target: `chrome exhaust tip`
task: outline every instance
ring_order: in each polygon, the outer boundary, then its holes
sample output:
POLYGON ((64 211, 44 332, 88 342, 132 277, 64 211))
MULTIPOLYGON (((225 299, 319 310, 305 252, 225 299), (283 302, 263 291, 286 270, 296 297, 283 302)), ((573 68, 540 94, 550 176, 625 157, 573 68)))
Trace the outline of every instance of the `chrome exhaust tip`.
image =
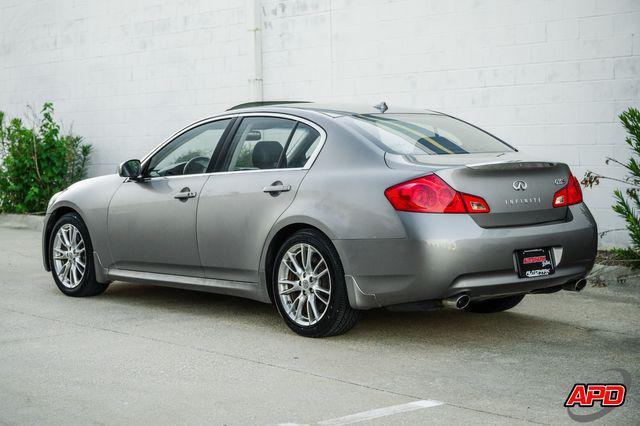
POLYGON ((463 309, 469 305, 470 301, 470 297, 466 294, 462 294, 448 298, 443 300, 443 305, 446 307, 456 309, 463 309))
POLYGON ((584 289, 587 283, 587 281, 585 278, 570 282, 562 286, 563 289, 569 291, 579 292, 584 289))

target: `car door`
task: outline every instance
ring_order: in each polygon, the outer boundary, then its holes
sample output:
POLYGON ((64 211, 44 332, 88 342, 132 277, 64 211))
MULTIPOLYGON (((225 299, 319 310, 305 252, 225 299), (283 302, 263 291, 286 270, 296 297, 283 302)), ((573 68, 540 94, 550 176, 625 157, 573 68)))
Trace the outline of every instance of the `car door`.
POLYGON ((202 189, 198 208, 197 225, 199 251, 206 278, 257 283, 260 257, 268 233, 277 219, 292 202, 299 185, 322 145, 325 137, 322 129, 312 123, 282 116, 244 116, 238 125, 217 173, 212 174, 202 189))
POLYGON ((212 158, 216 156, 231 119, 223 119, 196 126, 183 132, 162 147, 142 164, 144 180, 138 181, 130 180, 119 187, 111 201, 108 212, 109 243, 115 267, 119 269, 177 275, 202 277, 203 273, 198 253, 196 233, 196 214, 199 194, 208 177, 208 169, 212 158))

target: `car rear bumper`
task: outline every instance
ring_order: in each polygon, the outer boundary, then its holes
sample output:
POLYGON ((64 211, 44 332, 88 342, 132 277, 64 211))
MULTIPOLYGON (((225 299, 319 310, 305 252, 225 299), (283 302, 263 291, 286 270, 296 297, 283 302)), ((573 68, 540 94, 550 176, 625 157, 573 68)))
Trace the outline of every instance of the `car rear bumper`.
POLYGON ((350 292, 350 300, 353 307, 361 309, 420 301, 444 299, 460 293, 468 293, 473 300, 532 291, 557 286, 585 277, 593 267, 597 248, 597 225, 585 204, 570 206, 567 221, 540 225, 499 228, 481 228, 469 215, 441 214, 399 213, 408 237, 399 239, 333 240, 342 260, 350 292), (556 263, 555 273, 551 276, 522 279, 518 277, 514 256, 514 250, 553 246, 556 263))

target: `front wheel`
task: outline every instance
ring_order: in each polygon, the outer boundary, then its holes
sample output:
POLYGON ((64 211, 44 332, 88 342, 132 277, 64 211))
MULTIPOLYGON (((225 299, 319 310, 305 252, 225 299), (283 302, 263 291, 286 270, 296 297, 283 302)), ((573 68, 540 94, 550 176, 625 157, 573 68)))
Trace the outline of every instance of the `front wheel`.
POLYGON ((465 310, 476 313, 495 313, 508 310, 519 304, 523 299, 525 295, 520 295, 510 296, 498 298, 475 302, 471 302, 465 309, 465 310))
POLYGON ((359 312, 351 307, 348 300, 343 269, 338 255, 332 243, 316 230, 306 229, 297 232, 285 241, 276 256, 272 279, 274 291, 274 299, 279 312, 289 327, 298 334, 307 337, 324 337, 342 334, 351 329, 358 320, 359 312))
POLYGON ((87 227, 77 213, 67 213, 60 217, 53 228, 48 247, 49 262, 54 280, 60 291, 66 295, 78 297, 98 295, 105 291, 108 285, 96 281, 92 254, 93 250, 87 227))

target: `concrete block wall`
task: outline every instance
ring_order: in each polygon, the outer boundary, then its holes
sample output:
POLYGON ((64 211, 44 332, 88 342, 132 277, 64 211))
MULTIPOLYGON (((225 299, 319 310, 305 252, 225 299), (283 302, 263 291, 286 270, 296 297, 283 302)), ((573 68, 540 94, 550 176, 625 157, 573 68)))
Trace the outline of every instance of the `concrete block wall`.
POLYGON ((47 1, 1 0, 0 5, 0 109, 12 115, 23 114, 27 103, 37 108, 46 100, 52 101, 63 123, 92 143, 95 149, 90 170, 91 175, 112 173, 118 163, 128 158, 141 157, 173 133, 193 121, 223 110, 231 104, 243 102, 248 98, 245 2, 196 0, 184 1, 111 0, 107 1, 62 0, 47 1))
MULTIPOLYGON (((486 128, 519 148, 538 157, 567 162, 580 178, 587 169, 620 177, 622 168, 603 165, 606 155, 626 159, 625 134, 616 116, 628 106, 640 107, 640 0, 256 0, 260 11, 264 99, 300 99, 324 101, 376 103, 383 99, 390 105, 406 105, 445 111, 486 128)), ((252 98, 248 83, 252 75, 247 26, 250 0, 139 0, 99 2, 75 0, 4 0, 0 2, 0 109, 17 115, 28 102, 37 105, 46 99, 55 102, 59 116, 96 147, 91 174, 109 173, 121 159, 141 155, 186 123, 252 98)), ((585 191, 585 198, 603 230, 621 227, 622 223, 611 211, 613 183, 606 182, 599 188, 585 191)), ((603 246, 626 244, 625 233, 611 233, 603 241, 603 246)))

